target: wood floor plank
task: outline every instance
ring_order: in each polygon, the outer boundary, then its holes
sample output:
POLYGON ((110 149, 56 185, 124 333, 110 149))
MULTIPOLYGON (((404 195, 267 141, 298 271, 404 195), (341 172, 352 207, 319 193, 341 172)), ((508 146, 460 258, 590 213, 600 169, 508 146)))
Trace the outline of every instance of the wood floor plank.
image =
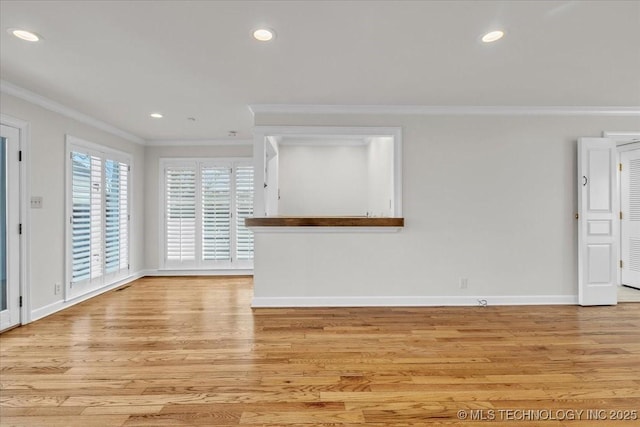
POLYGON ((303 424, 310 424, 335 423, 339 424, 348 423, 361 423, 365 421, 363 413, 359 410, 351 411, 316 410, 292 411, 283 412, 271 411, 256 412, 248 411, 243 412, 240 423, 250 425, 254 424, 263 425, 279 425, 296 423, 303 424))
MULTIPOLYGON (((142 278, 120 292, 110 292, 33 323, 0 335, 0 426, 307 426, 480 426, 489 424, 476 418, 487 411, 596 409, 640 411, 640 304, 583 308, 574 306, 488 307, 443 307, 251 309, 252 281, 247 277, 142 278), (459 420, 458 410, 477 419, 459 420)), ((527 426, 581 425, 549 420, 526 422, 527 426)), ((517 421, 497 417, 490 426, 515 426, 517 421)), ((614 425, 635 425, 630 421, 614 425)))

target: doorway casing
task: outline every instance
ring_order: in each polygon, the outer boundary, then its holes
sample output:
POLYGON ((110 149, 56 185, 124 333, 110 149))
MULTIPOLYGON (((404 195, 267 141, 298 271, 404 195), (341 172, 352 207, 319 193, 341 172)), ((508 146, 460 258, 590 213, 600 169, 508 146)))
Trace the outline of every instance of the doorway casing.
POLYGON ((29 212, 30 188, 29 172, 30 158, 30 127, 29 123, 20 119, 3 114, 0 114, 0 124, 17 129, 18 129, 21 155, 21 159, 19 175, 20 187, 20 209, 19 217, 22 228, 22 232, 20 240, 20 265, 19 269, 20 279, 20 294, 22 298, 22 305, 20 309, 20 324, 24 325, 31 322, 30 276, 30 253, 29 249, 30 243, 30 216, 29 212))

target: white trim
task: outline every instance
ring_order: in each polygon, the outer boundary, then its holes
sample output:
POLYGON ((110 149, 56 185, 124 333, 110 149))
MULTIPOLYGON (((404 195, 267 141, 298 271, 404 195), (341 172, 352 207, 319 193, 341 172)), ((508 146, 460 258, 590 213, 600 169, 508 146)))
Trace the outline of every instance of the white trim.
POLYGON ((609 138, 615 141, 618 146, 634 143, 640 142, 640 131, 629 132, 602 131, 602 137, 609 138))
POLYGON ((60 300, 34 310, 31 313, 31 317, 32 321, 38 320, 55 313, 92 298, 112 290, 123 286, 129 283, 144 277, 144 275, 138 272, 111 284, 107 286, 66 301, 60 300))
POLYGON ((344 226, 337 227, 325 226, 250 226, 249 228, 252 232, 264 234, 287 233, 370 233, 393 233, 401 231, 404 227, 390 226, 356 226, 352 227, 344 226))
POLYGON ((529 295, 525 296, 373 296, 351 297, 255 297, 252 302, 252 308, 293 307, 414 307, 447 306, 482 306, 482 301, 486 301, 486 305, 576 305, 578 301, 578 295, 529 295))
POLYGON ((57 102, 38 94, 4 80, 0 80, 0 92, 19 98, 77 121, 91 126, 137 144, 144 145, 146 140, 112 125, 71 108, 65 106, 57 102))
POLYGON ((179 139, 175 140, 150 140, 146 141, 146 146, 178 146, 182 147, 187 146, 251 146, 254 140, 248 139, 192 139, 179 139))
POLYGON ((234 276, 240 276, 253 275, 253 269, 203 269, 201 270, 197 269, 159 269, 155 270, 145 270, 145 276, 153 277, 158 276, 234 276))
POLYGON ((507 106, 439 106, 417 105, 321 105, 299 104, 254 104, 248 106, 252 114, 272 114, 276 113, 287 114, 328 114, 399 115, 476 115, 485 116, 489 115, 514 116, 640 116, 640 106, 507 106))
POLYGON ((65 141, 67 145, 67 157, 69 154, 71 146, 76 146, 86 150, 92 150, 101 153, 106 154, 112 157, 115 157, 114 160, 125 160, 129 163, 131 162, 132 154, 128 152, 115 149, 104 145, 91 142, 74 136, 69 134, 65 134, 65 141))
POLYGON ((321 135, 335 137, 337 138, 342 137, 347 138, 355 136, 369 137, 386 136, 395 136, 401 131, 400 127, 357 126, 282 126, 258 125, 254 127, 254 134, 267 134, 264 136, 283 136, 296 137, 294 136, 304 137, 321 135))
POLYGON ((30 247, 31 243, 30 238, 30 230, 31 216, 30 205, 31 187, 29 169, 30 171, 30 123, 4 114, 0 114, 0 121, 3 125, 19 129, 19 135, 20 149, 22 152, 22 161, 20 167, 20 221, 23 225, 22 230, 22 237, 20 247, 20 294, 22 297, 22 307, 20 313, 20 324, 24 325, 32 322, 31 311, 31 286, 30 277, 31 273, 30 266, 30 247))
MULTIPOLYGON (((640 146, 640 139, 639 141, 623 142, 616 142, 616 147, 618 154, 627 151, 635 150, 639 148, 640 146)), ((620 162, 620 159, 618 155, 618 162, 620 162)))

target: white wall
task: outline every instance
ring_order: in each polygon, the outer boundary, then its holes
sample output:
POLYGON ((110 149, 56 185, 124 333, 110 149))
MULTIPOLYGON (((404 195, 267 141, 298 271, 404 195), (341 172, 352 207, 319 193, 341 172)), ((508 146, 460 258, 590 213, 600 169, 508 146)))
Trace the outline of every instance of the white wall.
POLYGON ((279 166, 278 143, 270 138, 269 139, 266 144, 265 184, 268 185, 264 188, 265 202, 265 211, 268 216, 275 216, 279 214, 278 207, 279 202, 278 200, 279 166))
POLYGON ((365 216, 367 211, 367 154, 365 145, 337 146, 309 145, 279 145, 279 181, 280 197, 278 209, 280 215, 294 215, 365 216))
POLYGON ((393 192, 393 156, 394 152, 393 139, 389 137, 372 137, 367 146, 367 168, 368 178, 367 182, 368 200, 368 204, 367 211, 370 216, 381 217, 388 217, 393 216, 392 208, 393 192))
POLYGON ((69 134, 82 139, 129 153, 132 157, 132 196, 131 243, 130 262, 132 275, 143 269, 143 205, 142 201, 143 187, 144 147, 133 143, 12 96, 1 93, 0 98, 0 109, 2 113, 29 123, 31 132, 30 147, 29 178, 31 186, 31 196, 41 196, 43 200, 42 209, 31 209, 28 213, 30 220, 30 241, 31 291, 29 296, 32 312, 38 312, 62 302, 62 295, 54 295, 54 283, 64 284, 65 278, 65 190, 65 135, 69 134))
POLYGON ((159 231, 161 216, 163 212, 159 205, 160 178, 159 163, 161 158, 193 158, 200 157, 204 158, 221 157, 252 157, 253 150, 251 145, 222 145, 220 146, 147 146, 145 153, 145 172, 144 176, 145 190, 144 197, 145 215, 144 230, 145 234, 144 261, 147 272, 152 273, 160 267, 159 261, 160 253, 160 240, 159 231))
POLYGON ((538 297, 538 301, 577 301, 576 199, 576 139, 581 136, 599 136, 603 130, 640 130, 640 119, 636 117, 580 117, 414 116, 312 115, 257 114, 255 125, 329 126, 401 126, 403 130, 403 210, 406 226, 401 232, 388 234, 256 234, 255 297, 266 303, 272 298, 308 298, 380 297, 382 302, 405 301, 425 302, 424 297, 460 297, 462 301, 474 301, 474 296, 497 297, 538 297), (459 289, 460 277, 468 277, 468 289, 459 289))

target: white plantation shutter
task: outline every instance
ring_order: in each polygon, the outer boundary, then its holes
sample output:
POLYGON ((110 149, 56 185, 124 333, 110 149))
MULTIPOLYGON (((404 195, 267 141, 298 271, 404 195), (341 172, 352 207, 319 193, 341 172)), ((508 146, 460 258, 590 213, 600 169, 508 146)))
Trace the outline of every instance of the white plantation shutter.
POLYGON ((202 261, 231 261, 231 256, 231 168, 223 166, 201 166, 202 227, 202 261))
POLYGON ((195 167, 167 167, 165 171, 165 200, 166 204, 165 221, 165 250, 166 260, 171 262, 180 263, 195 261, 196 257, 196 171, 195 167))
POLYGON ((111 273, 117 271, 120 266, 120 217, 120 170, 119 163, 108 159, 105 163, 105 269, 106 273, 111 273))
MULTIPOLYGON (((73 148, 70 152, 70 277, 70 287, 84 283, 98 284, 91 289, 80 287, 87 292, 103 285, 105 275, 117 275, 127 272, 129 267, 129 225, 129 167, 127 163, 111 159, 103 153, 73 148)), ((73 293, 82 293, 74 289, 73 293)))
POLYGON ((253 234, 245 225, 245 218, 253 217, 253 193, 254 191, 253 166, 244 166, 238 165, 235 169, 235 230, 236 254, 235 259, 240 260, 252 260, 254 248, 253 241, 253 234))
POLYGON ((253 215, 253 167, 248 162, 200 161, 169 160, 164 162, 164 198, 165 205, 164 268, 250 268, 253 258, 253 236, 244 225, 244 219, 253 215))
POLYGON ((72 178, 72 231, 72 242, 71 253, 72 273, 71 282, 74 283, 90 279, 91 275, 91 158, 89 155, 73 152, 71 157, 72 161, 71 170, 72 178))
POLYGON ((102 162, 100 158, 95 156, 91 156, 91 206, 90 210, 91 214, 90 220, 91 224, 91 279, 102 276, 103 270, 103 228, 102 219, 103 215, 102 206, 102 162))
POLYGON ((105 261, 105 274, 115 273, 128 269, 128 244, 129 240, 128 231, 128 164, 108 159, 104 163, 104 189, 105 247, 104 251, 105 261))
POLYGON ((120 249, 119 266, 120 270, 129 270, 129 220, 130 216, 129 211, 129 165, 123 163, 119 163, 120 174, 119 205, 120 237, 119 235, 120 249))

